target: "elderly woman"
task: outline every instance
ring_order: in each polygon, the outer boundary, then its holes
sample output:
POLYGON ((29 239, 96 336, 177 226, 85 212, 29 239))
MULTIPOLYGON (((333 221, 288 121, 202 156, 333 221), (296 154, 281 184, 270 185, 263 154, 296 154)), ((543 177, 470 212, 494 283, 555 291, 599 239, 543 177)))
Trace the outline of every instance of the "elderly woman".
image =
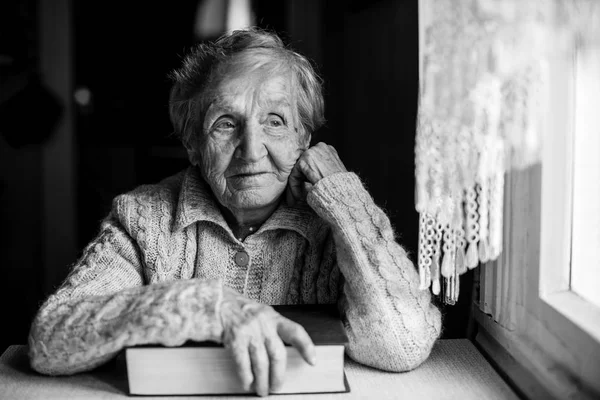
POLYGON ((322 125, 324 108, 320 82, 307 59, 285 47, 277 36, 254 29, 231 33, 210 44, 197 46, 174 73, 170 102, 170 118, 188 153, 191 167, 157 184, 143 186, 114 199, 112 210, 103 222, 98 236, 86 249, 60 288, 43 304, 32 325, 29 340, 31 366, 39 372, 52 375, 71 374, 91 369, 109 360, 126 346, 156 343, 174 347, 188 340, 221 342, 231 351, 242 383, 262 396, 281 384, 285 365, 284 342, 295 346, 308 363, 314 363, 314 345, 302 327, 276 313, 268 304, 338 304, 349 340, 348 355, 360 363, 390 371, 407 371, 424 362, 440 332, 441 318, 427 291, 420 291, 418 275, 402 247, 395 242, 391 224, 355 174, 347 171, 333 147, 320 143, 310 148, 311 134, 322 125))

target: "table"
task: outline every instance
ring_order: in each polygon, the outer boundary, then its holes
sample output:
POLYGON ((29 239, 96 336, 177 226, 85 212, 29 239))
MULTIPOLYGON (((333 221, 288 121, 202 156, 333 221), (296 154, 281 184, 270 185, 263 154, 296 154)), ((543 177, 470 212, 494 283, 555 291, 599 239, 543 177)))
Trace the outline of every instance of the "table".
MULTIPOLYGON (((457 399, 461 400, 476 399, 518 399, 517 395, 502 379, 468 339, 464 339, 438 340, 427 361, 415 370, 404 373, 389 373, 366 367, 347 359, 345 369, 351 392, 338 394, 296 395, 274 396, 284 400, 292 400, 312 398, 323 400, 388 399, 457 399)), ((14 345, 8 348, 0 358, 0 399, 121 399, 128 398, 126 381, 115 373, 115 369, 101 368, 92 372, 68 377, 50 377, 39 375, 29 368, 26 346, 14 345)), ((195 397, 175 396, 176 400, 193 399, 243 399, 245 396, 199 396, 195 397)), ((166 399, 166 397, 136 397, 142 399, 166 399)))

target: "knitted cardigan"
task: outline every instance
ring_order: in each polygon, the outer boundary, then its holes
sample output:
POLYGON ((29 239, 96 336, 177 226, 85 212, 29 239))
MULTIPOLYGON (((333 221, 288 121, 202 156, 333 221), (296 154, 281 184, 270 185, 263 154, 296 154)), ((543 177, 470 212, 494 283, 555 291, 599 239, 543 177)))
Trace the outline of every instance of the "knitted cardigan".
POLYGON ((146 185, 114 199, 112 210, 102 224, 98 237, 89 244, 61 287, 44 302, 33 321, 29 336, 30 365, 39 372, 52 375, 71 374, 91 369, 111 359, 125 346, 154 343, 176 346, 189 340, 222 342, 223 328, 220 312, 224 285, 252 299, 267 304, 338 304, 349 340, 346 354, 360 363, 390 371, 404 371, 414 368, 425 360, 440 332, 442 315, 431 302, 429 291, 420 291, 418 273, 401 246, 395 242, 389 219, 375 204, 355 173, 338 173, 322 179, 311 189, 304 207, 291 207, 281 204, 259 230, 242 241, 236 238, 222 216, 212 192, 193 166, 155 185, 146 185), (239 262, 239 251, 248 254, 247 263, 239 262))

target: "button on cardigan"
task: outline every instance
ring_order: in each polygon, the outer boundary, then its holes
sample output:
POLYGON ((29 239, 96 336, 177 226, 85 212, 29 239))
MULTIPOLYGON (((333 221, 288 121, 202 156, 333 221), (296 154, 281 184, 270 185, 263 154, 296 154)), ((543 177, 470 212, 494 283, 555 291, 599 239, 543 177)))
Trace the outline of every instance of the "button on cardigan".
POLYGON ((207 340, 222 341, 223 329, 220 312, 225 286, 257 301, 268 304, 338 304, 349 340, 347 354, 358 362, 384 370, 405 371, 416 367, 426 359, 441 330, 441 314, 432 303, 429 291, 419 291, 419 277, 405 251, 396 241, 388 217, 375 204, 358 177, 350 172, 331 175, 315 184, 303 206, 291 207, 282 203, 262 226, 242 242, 235 237, 223 218, 212 192, 194 166, 157 184, 145 185, 114 199, 112 210, 102 224, 99 235, 86 248, 61 287, 44 302, 32 324, 29 337, 30 361, 33 368, 42 373, 55 375, 75 373, 91 369, 111 359, 125 346, 158 343, 173 347, 189 340, 207 340))

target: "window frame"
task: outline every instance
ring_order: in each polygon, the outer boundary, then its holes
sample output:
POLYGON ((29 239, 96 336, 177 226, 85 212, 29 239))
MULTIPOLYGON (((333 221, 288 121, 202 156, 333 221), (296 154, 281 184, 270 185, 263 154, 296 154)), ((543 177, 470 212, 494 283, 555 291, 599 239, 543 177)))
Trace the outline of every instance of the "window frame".
MULTIPOLYGON (((597 285, 600 281, 600 269, 589 267, 595 266, 600 258, 600 114, 596 111, 600 102, 600 46, 592 47, 586 46, 577 50, 575 58, 575 92, 574 127, 572 161, 573 172, 572 177, 572 225, 570 286, 572 291, 600 309, 600 291, 597 291, 597 285)), ((600 340, 600 326, 591 328, 596 338, 600 340)), ((598 317, 594 320, 600 323, 598 317)))
MULTIPOLYGON (((570 290, 573 162, 574 59, 562 56, 548 60, 549 85, 542 98, 547 100, 549 113, 541 125, 543 132, 542 162, 526 173, 526 178, 518 182, 517 190, 511 191, 508 206, 523 201, 531 215, 527 215, 527 232, 517 233, 523 236, 523 243, 519 250, 527 253, 520 257, 521 279, 509 279, 510 283, 519 285, 517 298, 510 300, 516 323, 512 330, 501 325, 474 305, 474 316, 481 330, 475 340, 492 359, 500 360, 499 349, 507 352, 518 364, 537 378, 541 386, 557 398, 597 398, 600 393, 600 384, 597 378, 600 374, 600 310, 570 290), (493 347, 487 337, 491 337, 497 344, 493 347), (565 100, 572 108, 565 110, 565 100)), ((500 275, 486 268, 485 284, 501 288, 500 275)), ((517 377, 515 368, 506 364, 498 366, 509 376, 517 377)), ((518 378, 512 380, 518 385, 518 378)))
MULTIPOLYGON (((570 76, 565 91, 571 105, 570 109, 563 115, 567 120, 548 129, 544 139, 542 182, 540 268, 540 299, 588 334, 600 345, 600 309, 571 290, 574 171, 574 153, 576 129, 575 114, 577 81, 577 57, 583 49, 577 49, 574 53, 571 65, 563 66, 558 68, 570 68, 572 73, 564 72, 565 76, 570 76)), ((547 322, 563 325, 563 321, 551 319, 547 322)), ((560 105, 555 104, 551 110, 557 110, 560 105)))

